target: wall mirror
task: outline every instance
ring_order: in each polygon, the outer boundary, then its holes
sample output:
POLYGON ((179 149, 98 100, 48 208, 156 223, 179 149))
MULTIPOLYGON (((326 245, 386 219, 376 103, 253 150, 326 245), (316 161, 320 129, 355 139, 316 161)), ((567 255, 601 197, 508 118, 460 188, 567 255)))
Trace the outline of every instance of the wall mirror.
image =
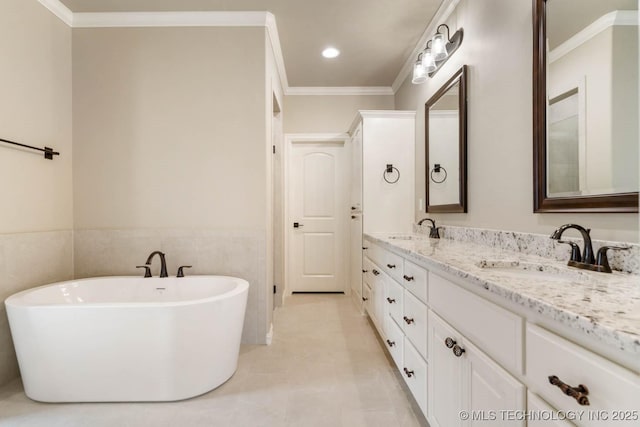
POLYGON ((426 198, 427 212, 439 212, 444 213, 467 212, 466 161, 467 130, 466 125, 466 64, 430 98, 425 105, 426 173, 426 198))
POLYGON ((638 212, 639 177, 638 172, 639 147, 638 106, 638 4, 636 0, 534 0, 533 104, 534 118, 534 212, 638 212))

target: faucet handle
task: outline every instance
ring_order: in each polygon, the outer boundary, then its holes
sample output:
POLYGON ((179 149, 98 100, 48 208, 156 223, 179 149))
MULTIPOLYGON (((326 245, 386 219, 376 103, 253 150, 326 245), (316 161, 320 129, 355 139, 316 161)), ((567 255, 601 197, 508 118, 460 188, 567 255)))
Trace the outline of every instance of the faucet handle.
POLYGON ((136 266, 136 268, 145 268, 145 272, 144 276, 145 278, 149 278, 152 277, 151 270, 151 269, 150 265, 144 265, 140 266, 136 266))
POLYGON ((570 259, 571 261, 580 262, 582 261, 580 253, 580 249, 578 245, 575 243, 570 241, 558 240, 558 243, 565 244, 567 244, 571 246, 571 255, 570 259))
POLYGON ((439 230, 443 229, 441 228, 443 227, 438 227, 434 226, 430 228, 430 230, 429 237, 432 238, 436 239, 440 239, 439 230))
POLYGON ((611 273, 612 271, 609 264, 607 255, 607 251, 611 249, 612 250, 629 250, 631 247, 607 246, 603 246, 598 250, 597 254, 596 265, 601 267, 601 271, 611 273))
POLYGON ((192 268, 192 266, 190 265, 183 265, 185 266, 180 266, 177 271, 176 277, 181 278, 179 277, 184 277, 184 274, 183 269, 186 268, 192 268))

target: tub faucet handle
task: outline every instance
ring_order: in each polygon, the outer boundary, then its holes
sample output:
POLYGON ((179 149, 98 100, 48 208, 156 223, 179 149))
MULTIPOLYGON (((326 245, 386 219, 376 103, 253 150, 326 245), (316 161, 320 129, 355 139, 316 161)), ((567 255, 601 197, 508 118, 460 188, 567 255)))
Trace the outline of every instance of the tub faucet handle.
POLYGON ((149 278, 152 277, 151 271, 151 267, 148 265, 144 265, 140 266, 136 266, 136 268, 145 268, 145 272, 144 276, 145 278, 149 278))
POLYGON ((192 268, 192 266, 190 265, 183 265, 185 266, 180 266, 177 271, 176 277, 181 278, 179 277, 184 277, 184 274, 183 269, 186 268, 192 268))

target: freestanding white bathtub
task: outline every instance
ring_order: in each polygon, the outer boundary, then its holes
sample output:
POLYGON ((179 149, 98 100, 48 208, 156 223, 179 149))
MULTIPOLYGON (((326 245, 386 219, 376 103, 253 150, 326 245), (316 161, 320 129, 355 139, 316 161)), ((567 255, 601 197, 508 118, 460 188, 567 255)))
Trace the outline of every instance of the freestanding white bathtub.
POLYGON ((23 291, 8 298, 5 303, 26 395, 35 401, 52 402, 171 401, 185 399, 208 392, 228 380, 236 370, 249 284, 243 279, 219 276, 192 276, 183 278, 106 277, 62 282, 23 291))

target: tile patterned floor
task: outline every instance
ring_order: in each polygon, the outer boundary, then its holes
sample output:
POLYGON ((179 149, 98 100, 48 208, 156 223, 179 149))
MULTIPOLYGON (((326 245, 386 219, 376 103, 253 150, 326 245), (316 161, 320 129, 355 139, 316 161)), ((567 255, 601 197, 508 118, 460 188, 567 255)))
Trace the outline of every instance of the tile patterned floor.
POLYGON ((157 403, 116 403, 48 404, 33 402, 25 396, 19 379, 0 389, 0 427, 126 427, 151 426, 155 427, 266 426, 281 426, 410 427, 427 425, 367 318, 358 313, 348 297, 340 295, 293 295, 275 314, 274 337, 272 346, 242 346, 238 371, 226 384, 204 395, 181 402, 157 403))

